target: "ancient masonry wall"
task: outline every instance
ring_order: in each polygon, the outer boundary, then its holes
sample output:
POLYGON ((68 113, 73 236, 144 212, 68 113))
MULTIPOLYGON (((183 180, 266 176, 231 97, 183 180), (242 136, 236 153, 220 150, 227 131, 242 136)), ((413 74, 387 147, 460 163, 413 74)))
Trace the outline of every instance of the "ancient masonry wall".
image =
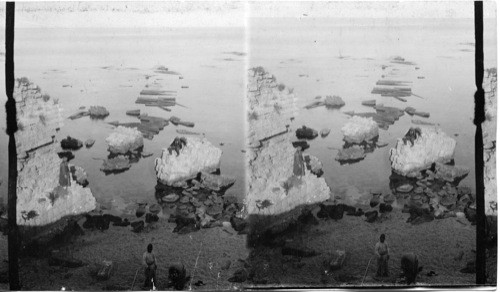
POLYGON ((484 157, 484 176, 485 198, 485 215, 497 215, 497 202, 496 153, 496 145, 497 95, 497 73, 496 68, 492 69, 486 70, 483 84, 483 88, 485 92, 485 103, 486 119, 482 126, 483 133, 484 157))
POLYGON ((296 98, 292 91, 281 84, 277 84, 275 78, 261 68, 249 69, 248 76, 248 138, 249 148, 247 152, 248 170, 247 174, 248 190, 245 202, 247 213, 250 217, 250 222, 254 218, 267 227, 274 228, 273 226, 286 226, 287 222, 299 215, 301 207, 327 200, 330 196, 330 190, 323 178, 319 178, 306 169, 304 175, 298 179, 294 178, 293 171, 295 150, 291 143, 292 135, 291 126, 293 118, 297 111, 296 105, 296 98))
POLYGON ((62 110, 58 102, 47 95, 42 94, 40 88, 24 78, 16 80, 14 91, 14 97, 16 101, 18 130, 15 135, 18 155, 17 206, 17 224, 22 225, 35 226, 48 224, 54 222, 67 215, 75 215, 95 209, 95 200, 89 188, 84 188, 71 179, 71 185, 65 189, 59 186, 59 175, 61 160, 57 154, 57 147, 55 143, 56 131, 63 125, 62 110))

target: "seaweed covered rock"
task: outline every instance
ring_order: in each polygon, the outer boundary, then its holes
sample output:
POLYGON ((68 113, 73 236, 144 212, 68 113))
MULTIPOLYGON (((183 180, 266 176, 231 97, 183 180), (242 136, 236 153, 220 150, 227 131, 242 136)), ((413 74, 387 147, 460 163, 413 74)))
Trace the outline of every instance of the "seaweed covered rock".
POLYGON ((162 184, 173 185, 195 177, 201 172, 212 172, 219 169, 222 150, 212 145, 206 138, 188 137, 177 140, 177 137, 169 148, 163 149, 161 157, 155 159, 155 167, 157 178, 162 184), (185 141, 176 143, 176 141, 185 141))
POLYGON ((143 147, 143 137, 140 131, 136 129, 119 126, 105 139, 108 144, 108 149, 111 153, 118 154, 124 154, 138 149, 143 147))
POLYGON ((402 139, 398 139, 396 146, 390 150, 390 157, 392 169, 398 174, 410 177, 414 177, 418 175, 420 171, 430 168, 432 164, 438 162, 445 163, 450 161, 453 157, 456 144, 455 140, 448 136, 439 128, 425 127, 411 128, 407 134, 402 139))
POLYGON ((344 136, 344 141, 350 143, 359 144, 363 142, 369 142, 375 138, 379 135, 377 123, 371 118, 366 118, 355 116, 353 116, 348 123, 343 126, 341 130, 344 136))
POLYGON ((306 139, 311 140, 317 137, 318 136, 318 132, 315 130, 311 128, 305 127, 307 126, 302 126, 302 127, 296 130, 296 137, 299 139, 306 139))
POLYGON ((78 139, 67 136, 68 137, 64 139, 59 143, 61 144, 61 148, 66 150, 76 150, 80 149, 83 145, 82 141, 78 140, 78 139))

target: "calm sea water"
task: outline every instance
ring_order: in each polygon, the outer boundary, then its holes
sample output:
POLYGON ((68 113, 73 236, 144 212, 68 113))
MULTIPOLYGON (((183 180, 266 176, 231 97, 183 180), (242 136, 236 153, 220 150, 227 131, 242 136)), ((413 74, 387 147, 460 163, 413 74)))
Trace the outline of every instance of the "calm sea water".
MULTIPOLYGON (((237 183, 228 191, 244 198, 244 171, 245 103, 245 57, 233 55, 226 52, 249 52, 249 66, 263 66, 289 87, 293 87, 302 107, 318 95, 340 95, 347 103, 340 111, 321 108, 301 110, 295 126, 306 125, 319 130, 327 126, 332 130, 328 138, 313 140, 309 151, 323 162, 326 181, 334 190, 351 184, 363 190, 388 190, 390 173, 389 148, 394 146, 397 138, 402 137, 412 125, 409 116, 405 115, 387 130, 380 130, 380 139, 389 143, 388 147, 377 149, 356 165, 341 165, 333 159, 337 152, 326 147, 342 147, 341 127, 349 120, 341 111, 365 112, 372 109, 361 106, 361 100, 373 98, 385 105, 401 107, 411 106, 431 114, 429 121, 439 124, 444 131, 457 140, 455 162, 470 167, 471 173, 462 183, 474 188, 474 127, 473 122, 474 64, 474 25, 472 20, 391 20, 273 19, 251 18, 248 29, 241 28, 111 29, 20 29, 16 30, 15 55, 16 77, 27 76, 53 97, 58 98, 68 117, 81 106, 103 105, 111 112, 104 121, 93 121, 86 117, 76 120, 67 120, 57 136, 59 140, 68 135, 81 139, 93 138, 97 141, 91 149, 80 148, 72 162, 85 168, 94 194, 101 203, 116 200, 133 201, 139 199, 153 200, 155 183, 154 159, 177 135, 171 124, 151 140, 145 140, 145 150, 155 154, 151 157, 142 159, 127 172, 106 176, 99 169, 101 162, 92 158, 103 158, 108 154, 105 139, 114 128, 106 123, 115 120, 130 122, 136 119, 125 115, 126 110, 139 108, 150 115, 166 117, 173 115, 197 123, 193 131, 204 132, 209 140, 223 150, 221 172, 238 177, 237 183), (134 104, 136 97, 148 82, 145 77, 159 64, 182 74, 184 80, 178 80, 176 76, 156 76, 166 80, 169 89, 178 90, 178 102, 189 108, 175 107, 171 113, 134 104), (370 95, 375 82, 397 67, 397 79, 413 81, 412 91, 425 98, 409 97, 407 104, 392 98, 370 95), (392 56, 401 56, 417 64, 421 70, 415 70, 414 66, 396 66, 382 70, 392 56), (188 85, 189 89, 181 89, 180 85, 188 85)), ((0 111, 0 162, 1 197, 6 197, 7 183, 7 145, 4 111, 0 111)), ((496 31, 487 31, 485 49, 486 65, 496 64, 496 31)), ((0 101, 4 104, 6 97, 1 94, 0 101)), ((4 82, 0 82, 0 90, 4 91, 4 82)))
MULTIPOLYGON (((326 147, 341 148, 343 144, 341 128, 350 119, 342 111, 369 112, 374 110, 361 105, 361 100, 374 99, 385 105, 403 108, 409 106, 431 113, 428 121, 439 124, 446 133, 456 139, 455 163, 471 168, 471 173, 461 182, 475 189, 474 154, 474 141, 475 129, 473 118, 475 84, 474 77, 474 20, 452 20, 442 21, 432 20, 336 19, 276 19, 254 18, 250 22, 250 66, 263 66, 276 76, 277 80, 293 88, 300 101, 298 105, 301 109, 295 123, 296 128, 304 124, 315 129, 330 128, 331 134, 323 139, 319 137, 312 141, 308 152, 316 156, 322 161, 327 183, 334 190, 352 185, 367 191, 389 191, 389 177, 391 172, 389 150, 413 125, 409 116, 405 115, 387 130, 380 130, 380 140, 388 142, 390 146, 377 149, 360 162, 352 165, 341 165, 334 159, 337 152, 326 147), (412 81, 412 91, 425 98, 409 97, 407 102, 402 102, 390 97, 370 94, 373 87, 383 74, 388 79, 412 81), (316 95, 340 95, 347 104, 340 110, 330 110, 323 107, 307 110, 302 107, 312 101, 316 95), (388 61, 394 56, 399 56, 417 64, 413 66, 392 64, 388 61), (393 65, 383 70, 381 65, 393 65), (417 79, 422 75, 426 79, 417 79)), ((490 31, 486 37, 486 66, 496 64, 496 44, 494 33, 490 31)))
MULTIPOLYGON (((244 129, 244 62, 242 57, 231 55, 224 52, 242 52, 244 48, 244 30, 240 28, 214 29, 20 29, 16 31, 15 54, 16 77, 26 76, 54 98, 58 98, 64 109, 66 117, 76 112, 80 106, 102 105, 111 113, 104 121, 93 121, 86 117, 75 120, 67 119, 56 137, 60 140, 68 135, 84 141, 89 138, 95 139, 97 143, 90 149, 83 148, 75 152, 76 158, 71 162, 85 168, 89 176, 90 187, 99 202, 114 200, 133 201, 139 199, 154 200, 154 189, 156 182, 154 159, 160 156, 163 148, 168 147, 177 134, 173 125, 168 126, 151 140, 144 140, 144 151, 153 152, 154 156, 142 159, 126 172, 114 175, 106 175, 99 170, 102 162, 92 158, 104 158, 108 155, 105 139, 114 129, 106 123, 111 121, 132 122, 138 119, 125 115, 126 110, 138 109, 151 115, 168 118, 173 115, 196 124, 192 131, 202 132, 209 141, 223 150, 220 173, 235 176, 238 180, 228 192, 243 198, 244 188, 244 129), (157 108, 147 107, 134 103, 140 91, 155 78, 161 78, 168 85, 165 89, 178 91, 177 101, 188 108, 177 106, 169 113, 157 108), (144 76, 153 74, 153 67, 162 65, 182 74, 183 80, 174 75, 158 75, 148 80, 144 76), (184 84, 189 89, 181 89, 184 84)), ((2 149, 6 149, 7 138, 1 134, 2 149)), ((0 151, 0 161, 7 161, 6 153, 0 151)), ((6 166, 0 178, 7 182, 6 166)), ((6 182, 2 186, 2 192, 6 192, 6 182)), ((2 111, 1 124, 5 120, 2 111)))

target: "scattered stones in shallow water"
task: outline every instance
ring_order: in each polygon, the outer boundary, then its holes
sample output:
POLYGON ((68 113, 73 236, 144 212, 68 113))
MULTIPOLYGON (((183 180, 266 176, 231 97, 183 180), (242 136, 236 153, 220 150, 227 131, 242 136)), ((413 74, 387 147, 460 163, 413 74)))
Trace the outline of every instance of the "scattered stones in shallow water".
POLYGON ((396 191, 403 193, 407 193, 413 190, 413 186, 409 184, 405 184, 403 185, 402 185, 396 188, 396 191))
POLYGON ((83 144, 80 140, 67 136, 68 137, 64 139, 60 142, 62 149, 67 150, 76 150, 80 149, 83 145, 83 144))
POLYGON ((71 151, 64 151, 56 153, 58 154, 59 158, 63 158, 63 157, 67 158, 68 162, 69 161, 76 157, 75 156, 71 151))
POLYGON ((135 213, 138 218, 142 217, 146 212, 146 205, 144 204, 140 204, 138 208, 136 209, 136 213, 135 213))
POLYGON ((362 105, 367 106, 373 107, 376 106, 376 100, 374 99, 370 100, 368 100, 362 101, 362 105))
POLYGON ((149 212, 153 213, 151 214, 156 214, 160 213, 162 209, 160 205, 158 204, 154 204, 150 206, 149 207, 149 212))
POLYGON ((301 151, 303 151, 309 148, 310 146, 307 141, 295 141, 291 143, 294 148, 300 147, 301 149, 301 151))
POLYGON ((126 111, 126 115, 135 116, 140 116, 140 109, 135 109, 137 110, 130 110, 126 111))
POLYGON ((93 139, 87 139, 85 142, 86 149, 87 148, 89 148, 93 146, 95 142, 95 140, 93 139))
POLYGON ((380 201, 381 194, 373 194, 373 196, 370 201, 370 207, 372 207, 372 208, 378 205, 380 201))
POLYGON ((175 194, 177 193, 172 193, 167 195, 162 198, 162 201, 169 203, 173 203, 177 201, 178 199, 179 201, 179 195, 175 194))
POLYGON ((301 126, 303 127, 296 130, 296 137, 299 139, 306 139, 311 140, 317 137, 318 136, 318 132, 315 130, 311 128, 305 127, 307 126, 301 126))

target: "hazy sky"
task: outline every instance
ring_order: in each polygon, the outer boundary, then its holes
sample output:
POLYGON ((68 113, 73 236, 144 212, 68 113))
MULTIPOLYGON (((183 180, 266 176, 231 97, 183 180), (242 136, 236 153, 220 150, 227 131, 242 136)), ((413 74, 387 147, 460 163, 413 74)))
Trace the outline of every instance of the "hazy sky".
MULTIPOLYGON (((245 16, 260 17, 329 17, 364 18, 368 17, 383 18, 473 18, 473 1, 460 1, 342 1, 338 2, 316 1, 254 1, 250 2, 236 1, 179 1, 157 2, 30 2, 16 2, 16 27, 111 27, 136 26, 147 27, 160 26, 164 27, 179 26, 195 27, 200 26, 245 26, 245 16)), ((496 5, 494 1, 485 2, 484 16, 488 18, 496 18, 496 5)))

